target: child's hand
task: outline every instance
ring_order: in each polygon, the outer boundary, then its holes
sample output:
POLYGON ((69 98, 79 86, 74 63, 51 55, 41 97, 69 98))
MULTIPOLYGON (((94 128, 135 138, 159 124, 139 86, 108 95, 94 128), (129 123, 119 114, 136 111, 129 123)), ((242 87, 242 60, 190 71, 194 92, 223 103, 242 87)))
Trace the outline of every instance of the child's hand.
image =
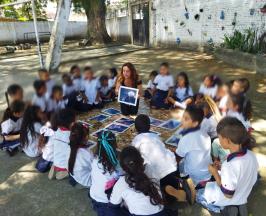
POLYGON ((165 104, 168 104, 168 96, 164 101, 165 104))
POLYGON ((214 166, 219 170, 221 169, 221 162, 219 160, 215 160, 214 162, 214 166))
POLYGON ((210 164, 208 167, 208 169, 211 175, 212 174, 213 175, 218 172, 218 171, 215 165, 214 164, 210 164))

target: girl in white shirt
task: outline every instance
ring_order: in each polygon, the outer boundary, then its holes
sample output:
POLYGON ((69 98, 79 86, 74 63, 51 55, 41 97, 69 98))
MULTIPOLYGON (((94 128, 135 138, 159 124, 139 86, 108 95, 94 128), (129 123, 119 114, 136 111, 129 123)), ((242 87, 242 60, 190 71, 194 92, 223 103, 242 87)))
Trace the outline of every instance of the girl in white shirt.
POLYGON ((63 92, 63 96, 66 97, 67 97, 75 93, 76 92, 76 88, 69 74, 64 74, 62 75, 63 87, 62 85, 63 92))
POLYGON ((252 130, 250 120, 252 116, 252 106, 250 101, 245 95, 241 94, 237 95, 233 95, 231 94, 228 99, 227 103, 228 111, 226 115, 227 116, 234 117, 241 121, 248 131, 251 132, 252 130))
POLYGON ((112 132, 108 131, 103 131, 98 137, 98 143, 94 159, 93 159, 91 167, 92 167, 91 172, 91 178, 90 197, 92 201, 93 208, 96 212, 98 216, 111 215, 109 205, 109 196, 113 186, 116 181, 119 177, 118 169, 119 165, 116 148, 117 148, 116 140, 115 136, 112 132))
POLYGON ((4 113, 2 122, 1 123, 1 134, 3 137, 3 141, 0 145, 0 149, 6 150, 7 153, 11 156, 12 156, 17 152, 20 145, 20 131, 21 127, 22 119, 24 113, 25 103, 21 101, 16 100, 11 103, 11 104, 6 110, 4 113))
POLYGON ((91 164, 93 157, 93 155, 89 148, 87 144, 89 132, 89 127, 86 126, 81 123, 75 123, 71 128, 70 139, 70 143, 69 143, 71 151, 70 150, 70 155, 68 163, 68 170, 71 178, 70 185, 71 183, 73 187, 74 186, 78 183, 83 186, 88 188, 91 184, 91 164))
POLYGON ((117 73, 118 75, 116 68, 111 68, 110 67, 109 72, 108 87, 114 89, 115 87, 116 82, 117 78, 117 73))
POLYGON ((174 81, 172 76, 169 71, 169 65, 166 61, 165 63, 162 63, 160 67, 160 74, 156 76, 156 77, 153 84, 155 85, 155 87, 153 91, 155 92, 152 98, 151 103, 152 108, 159 109, 163 108, 164 109, 169 109, 170 107, 169 101, 168 100, 172 93, 174 85, 174 81))
POLYGON ((204 94, 202 95, 207 95, 213 98, 213 100, 216 96, 218 88, 218 86, 221 82, 220 78, 215 75, 206 75, 203 80, 203 82, 200 86, 199 93, 204 94))
POLYGON ((185 107, 192 102, 193 92, 191 86, 190 86, 188 77, 186 73, 184 72, 180 72, 177 76, 177 82, 176 87, 174 91, 173 96, 168 98, 169 103, 173 105, 174 107, 178 107, 183 109, 187 108, 185 107))
POLYGON ((40 130, 42 126, 42 121, 43 115, 42 110, 37 106, 33 105, 28 107, 25 111, 22 123, 20 134, 21 145, 24 152, 27 156, 32 157, 36 157, 40 155, 41 153, 38 148, 39 137, 40 135, 40 130))
POLYGON ((117 213, 112 215, 121 215, 119 206, 124 203, 127 207, 129 214, 127 215, 141 215, 166 216, 163 207, 163 200, 159 188, 145 173, 144 159, 141 156, 140 152, 134 147, 130 146, 123 149, 120 155, 120 162, 121 166, 125 173, 125 176, 119 178, 113 189, 110 200, 111 204, 117 207, 113 209, 117 213))
POLYGON ((59 110, 66 108, 67 104, 68 101, 63 99, 63 90, 61 86, 57 85, 55 85, 52 90, 52 93, 50 98, 47 102, 47 112, 50 114, 59 110))
POLYGON ((73 65, 70 70, 70 74, 72 79, 73 84, 75 87, 75 91, 77 91, 77 92, 81 90, 82 77, 80 67, 77 65, 73 65))
POLYGON ((158 74, 159 73, 155 70, 151 72, 149 76, 150 80, 148 82, 146 90, 144 92, 144 98, 149 100, 150 99, 151 99, 153 95, 153 91, 155 87, 153 83, 154 81, 154 80, 158 74))

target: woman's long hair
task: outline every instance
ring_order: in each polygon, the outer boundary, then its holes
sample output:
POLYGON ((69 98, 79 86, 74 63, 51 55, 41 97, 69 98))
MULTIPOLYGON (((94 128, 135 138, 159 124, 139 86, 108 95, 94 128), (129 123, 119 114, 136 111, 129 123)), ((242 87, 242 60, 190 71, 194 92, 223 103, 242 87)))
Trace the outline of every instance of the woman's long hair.
POLYGON ((89 133, 89 127, 85 127, 83 124, 79 123, 75 123, 71 128, 70 139, 70 148, 71 150, 69 159, 68 164, 68 170, 73 176, 73 171, 76 160, 77 152, 80 147, 85 146, 87 140, 85 139, 88 137, 89 133))
POLYGON ((102 164, 103 165, 104 173, 110 173, 110 174, 115 171, 118 164, 117 153, 116 149, 117 149, 116 137, 115 136, 112 132, 108 131, 104 131, 98 135, 98 143, 96 151, 96 155, 98 158, 98 162, 102 164))
POLYGON ((137 191, 141 192, 145 195, 150 197, 150 200, 151 204, 156 205, 163 204, 163 201, 161 196, 157 188, 155 183, 150 180, 147 176, 144 171, 145 171, 144 161, 140 153, 135 147, 130 146, 123 149, 120 155, 120 164, 122 168, 125 172, 125 179, 130 188, 132 188, 137 191))
POLYGON ((41 110, 39 106, 33 105, 27 107, 24 113, 23 119, 20 132, 20 140, 22 147, 26 147, 29 144, 28 133, 30 133, 32 138, 36 138, 38 133, 35 131, 34 127, 34 123, 38 123, 37 122, 41 123, 41 119, 39 118, 38 114, 41 110))
POLYGON ((134 65, 133 64, 128 62, 128 63, 123 64, 121 70, 118 80, 118 82, 123 83, 125 81, 125 77, 123 75, 123 69, 124 67, 128 67, 131 73, 131 74, 130 78, 132 82, 131 86, 132 85, 131 87, 135 87, 135 85, 136 85, 139 78, 138 74, 134 65))

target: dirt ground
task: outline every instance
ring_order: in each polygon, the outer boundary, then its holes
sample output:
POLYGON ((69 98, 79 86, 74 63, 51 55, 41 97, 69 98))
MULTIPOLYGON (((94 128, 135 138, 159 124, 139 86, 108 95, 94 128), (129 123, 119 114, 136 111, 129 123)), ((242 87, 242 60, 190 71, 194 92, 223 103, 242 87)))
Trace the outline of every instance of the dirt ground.
MULTIPOLYGON (((113 55, 112 56, 74 62, 81 66, 92 65, 97 75, 106 73, 108 68, 115 66, 119 69, 124 62, 132 62, 136 67, 144 83, 147 83, 149 72, 158 68, 160 63, 167 60, 171 65, 171 71, 174 75, 181 71, 185 71, 188 73, 194 92, 196 92, 204 74, 211 73, 215 73, 226 81, 238 77, 247 77, 251 83, 251 88, 249 95, 252 101, 254 108, 254 116, 252 122, 253 126, 256 130, 254 134, 258 143, 258 147, 254 150, 259 153, 262 166, 262 179, 255 187, 250 198, 249 207, 250 214, 256 216, 265 215, 266 187, 266 173, 265 168, 266 161, 265 157, 266 153, 266 76, 258 75, 253 72, 234 67, 215 59, 210 55, 201 53, 186 51, 159 49, 148 49, 127 54, 113 55)), ((0 152, 0 215, 20 216, 37 215, 49 215, 90 216, 95 215, 92 210, 87 195, 88 191, 85 189, 77 189, 70 186, 66 180, 60 181, 49 181, 46 174, 38 174, 34 168, 36 159, 31 159, 21 153, 10 159, 4 152, 0 152)), ((29 55, 29 57, 23 57, 24 61, 20 62, 15 58, 6 62, 0 62, 0 69, 2 73, 1 80, 2 84, 9 84, 13 82, 23 83, 23 87, 27 88, 27 93, 26 97, 29 98, 32 92, 31 84, 36 77, 36 64, 29 55), (13 60, 16 64, 12 67, 12 71, 8 71, 13 60), (17 77, 15 72, 19 73, 17 77), (11 79, 9 74, 12 74, 11 79)), ((210 215, 207 211, 196 205, 192 207, 182 205, 179 215, 210 215)), ((145 103, 142 100, 140 112, 162 119, 167 119, 171 117, 168 112, 150 111, 145 103)), ((129 143, 134 131, 130 128, 125 136, 120 139, 120 143, 129 143)), ((66 63, 60 66, 60 72, 67 72, 73 63, 66 63)), ((165 136, 169 136, 169 132, 159 131, 165 136)), ((60 74, 52 76, 59 81, 60 74)), ((92 130, 95 130, 103 126, 99 125, 92 130)), ((79 117, 82 119, 87 118, 88 115, 79 117)), ((90 116, 94 115, 97 111, 89 114, 90 116)), ((5 102, 2 99, 0 105, 5 102)))

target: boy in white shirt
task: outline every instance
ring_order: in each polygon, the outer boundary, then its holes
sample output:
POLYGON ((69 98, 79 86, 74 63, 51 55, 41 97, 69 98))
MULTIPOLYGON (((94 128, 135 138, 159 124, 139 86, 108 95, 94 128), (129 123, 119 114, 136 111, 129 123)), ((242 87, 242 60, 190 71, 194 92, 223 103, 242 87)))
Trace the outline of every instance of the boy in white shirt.
POLYGON ((189 181, 184 183, 187 187, 192 186, 188 189, 192 195, 187 195, 185 191, 179 187, 184 181, 178 179, 177 162, 174 153, 173 153, 165 147, 165 145, 158 136, 157 134, 150 132, 150 118, 146 115, 140 114, 135 120, 135 128, 139 134, 132 140, 132 145, 139 150, 141 154, 144 159, 145 167, 145 172, 149 178, 153 179, 160 183, 163 192, 165 192, 169 195, 176 198, 180 201, 185 201, 186 199, 191 203, 193 203, 194 190, 193 185, 189 181))
POLYGON ((227 117, 220 121, 217 127, 217 131, 220 142, 223 148, 230 150, 230 153, 222 165, 220 174, 214 165, 209 165, 209 173, 214 176, 216 182, 209 182, 206 186, 203 195, 208 205, 214 206, 219 206, 222 210, 222 215, 226 215, 230 216, 237 215, 248 215, 247 208, 247 199, 257 179, 258 167, 258 163, 254 154, 248 149, 254 144, 254 140, 248 133, 243 125, 237 118, 227 117))
POLYGON ((51 96, 52 90, 53 86, 54 88, 55 82, 54 80, 50 78, 50 76, 49 72, 45 69, 41 69, 38 71, 39 77, 39 79, 45 82, 47 91, 45 95, 46 99, 47 99, 51 96))
POLYGON ((45 82, 41 80, 35 80, 33 84, 35 91, 35 93, 32 100, 32 105, 35 105, 40 107, 43 113, 47 111, 47 99, 45 95, 46 95, 47 89, 45 82))
POLYGON ((179 164, 179 171, 185 175, 188 175, 193 181, 196 187, 204 182, 210 180, 211 176, 208 171, 208 164, 212 163, 211 156, 211 141, 210 137, 206 134, 202 133, 200 129, 200 125, 204 117, 204 113, 202 109, 194 105, 189 105, 186 109, 183 115, 182 120, 182 125, 183 131, 180 133, 183 135, 178 144, 176 151, 177 156, 182 159, 179 164))
POLYGON ((153 91, 155 87, 154 83, 153 85, 154 80, 158 74, 159 73, 155 70, 151 72, 149 76, 150 80, 148 82, 146 90, 144 92, 144 98, 149 100, 150 99, 151 99, 153 95, 153 91))

